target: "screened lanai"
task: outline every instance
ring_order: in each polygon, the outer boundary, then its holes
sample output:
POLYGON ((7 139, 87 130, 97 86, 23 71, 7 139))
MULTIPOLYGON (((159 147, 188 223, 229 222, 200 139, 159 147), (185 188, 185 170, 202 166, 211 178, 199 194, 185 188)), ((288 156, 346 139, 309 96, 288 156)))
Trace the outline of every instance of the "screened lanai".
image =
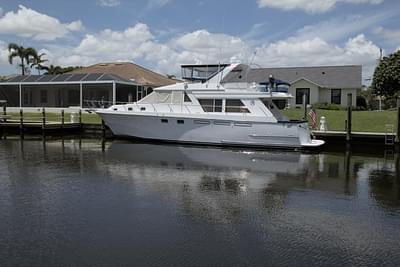
POLYGON ((113 74, 97 73, 90 73, 88 74, 71 74, 16 76, 0 83, 0 100, 7 100, 7 106, 14 107, 54 107, 65 108, 69 107, 96 108, 107 107, 114 104, 134 102, 148 94, 141 85, 113 74))

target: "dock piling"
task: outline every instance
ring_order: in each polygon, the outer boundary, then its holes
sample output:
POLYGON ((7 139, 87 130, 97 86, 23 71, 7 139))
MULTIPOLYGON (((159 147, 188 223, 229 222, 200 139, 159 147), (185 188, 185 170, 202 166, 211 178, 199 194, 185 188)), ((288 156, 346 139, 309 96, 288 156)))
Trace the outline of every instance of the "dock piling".
POLYGON ((65 114, 64 110, 61 110, 61 128, 62 132, 61 130, 61 135, 63 135, 63 132, 65 120, 65 114))
POLYGON ((42 111, 42 138, 45 139, 45 135, 46 119, 45 109, 43 106, 42 111))
POLYGON ((400 141, 400 98, 398 98, 397 101, 397 123, 396 132, 395 143, 399 143, 400 141))
POLYGON ((20 123, 19 127, 20 133, 20 138, 23 139, 24 139, 24 124, 23 113, 23 109, 20 109, 20 123))
POLYGON ((104 120, 102 120, 101 123, 102 137, 104 140, 106 137, 106 129, 104 120))
POLYGON ((347 113, 346 130, 346 141, 349 142, 351 141, 352 122, 352 95, 353 94, 349 93, 347 95, 347 113))

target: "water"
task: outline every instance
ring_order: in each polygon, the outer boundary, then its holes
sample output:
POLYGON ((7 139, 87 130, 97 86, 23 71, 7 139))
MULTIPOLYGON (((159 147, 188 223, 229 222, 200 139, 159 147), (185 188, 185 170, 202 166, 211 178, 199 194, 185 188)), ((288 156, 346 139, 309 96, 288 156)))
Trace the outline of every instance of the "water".
POLYGON ((329 265, 344 266, 400 266, 400 186, 398 154, 361 154, 353 152, 328 152, 312 153, 240 150, 132 143, 119 141, 103 144, 95 140, 35 141, 1 140, 0 146, 0 266, 142 266, 147 265, 182 266, 274 266, 278 265, 297 266, 329 265))

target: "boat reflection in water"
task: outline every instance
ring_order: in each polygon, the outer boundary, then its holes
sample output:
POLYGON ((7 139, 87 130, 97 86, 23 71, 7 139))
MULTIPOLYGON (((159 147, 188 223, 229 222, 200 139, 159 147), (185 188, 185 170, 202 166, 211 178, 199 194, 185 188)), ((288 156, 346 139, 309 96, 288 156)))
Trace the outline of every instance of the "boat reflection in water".
POLYGON ((6 140, 0 143, 0 231, 0 266, 58 265, 61 257, 65 265, 81 266, 148 265, 190 265, 315 266, 400 266, 398 243, 400 239, 400 193, 399 156, 396 152, 387 158, 375 151, 371 154, 358 154, 354 151, 327 152, 315 153, 246 150, 134 143, 119 141, 102 144, 96 140, 71 140, 46 142, 6 140))

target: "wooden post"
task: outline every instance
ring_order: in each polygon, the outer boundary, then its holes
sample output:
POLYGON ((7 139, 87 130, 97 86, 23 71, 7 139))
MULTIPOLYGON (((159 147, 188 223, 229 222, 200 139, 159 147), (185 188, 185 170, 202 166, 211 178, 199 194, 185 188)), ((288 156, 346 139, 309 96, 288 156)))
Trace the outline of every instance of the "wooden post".
POLYGON ((104 120, 102 120, 101 124, 102 134, 102 138, 105 139, 106 137, 106 129, 104 120))
POLYGON ((78 112, 79 116, 79 125, 81 129, 82 127, 82 111, 83 110, 79 109, 79 114, 78 112))
POLYGON ((3 115, 6 116, 7 114, 6 107, 6 103, 3 107, 3 115))
POLYGON ((352 123, 352 95, 353 94, 349 93, 347 95, 347 117, 346 134, 346 140, 348 143, 351 139, 352 123))
POLYGON ((20 138, 23 139, 24 137, 24 127, 23 122, 24 124, 23 119, 23 109, 20 109, 20 128, 19 126, 20 130, 20 138))
POLYGON ((395 142, 398 143, 400 142, 400 98, 398 98, 397 101, 397 122, 396 135, 395 142))
POLYGON ((42 111, 42 136, 43 140, 45 138, 45 134, 46 120, 45 108, 43 106, 42 111))
MULTIPOLYGON (((61 129, 63 130, 64 129, 65 115, 64 110, 62 110, 61 113, 61 129)), ((60 133, 63 134, 63 131, 60 133)))
POLYGON ((304 113, 303 120, 307 120, 307 96, 304 92, 303 97, 303 103, 304 113))

